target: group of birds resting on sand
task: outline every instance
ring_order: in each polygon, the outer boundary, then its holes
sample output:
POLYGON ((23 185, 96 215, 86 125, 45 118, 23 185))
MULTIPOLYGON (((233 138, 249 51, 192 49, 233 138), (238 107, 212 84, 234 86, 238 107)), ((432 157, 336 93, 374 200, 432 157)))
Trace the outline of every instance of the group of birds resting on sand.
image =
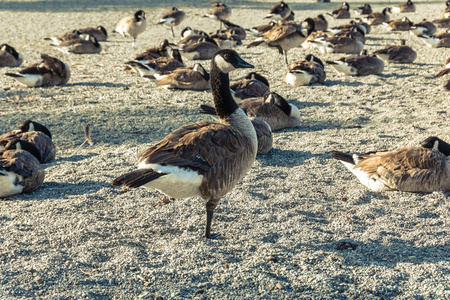
MULTIPOLYGON (((126 64, 129 70, 133 70, 144 77, 165 80, 159 85, 168 88, 211 89, 215 107, 202 105, 203 112, 217 115, 219 123, 201 122, 184 125, 141 153, 137 169, 114 179, 113 185, 117 186, 154 188, 173 198, 200 197, 206 201, 207 218, 205 236, 212 239, 223 238, 220 234, 210 233, 213 212, 221 198, 229 192, 250 169, 257 154, 267 153, 272 146, 272 130, 298 126, 300 121, 299 109, 274 92, 270 92, 268 80, 256 73, 250 73, 245 79, 230 86, 229 73, 239 68, 254 68, 244 61, 236 51, 224 48, 240 45, 248 31, 259 37, 247 47, 263 45, 277 49, 287 60, 287 51, 303 44, 304 48, 317 47, 323 52, 354 53, 358 54, 327 62, 340 73, 348 75, 380 74, 385 63, 397 62, 410 63, 416 58, 415 51, 403 44, 376 51, 371 55, 360 53, 371 26, 381 24, 390 30, 410 30, 430 46, 447 47, 450 35, 434 35, 436 28, 433 23, 425 21, 415 24, 404 18, 389 23, 388 12, 413 12, 415 5, 409 0, 405 3, 375 14, 368 3, 356 9, 355 14, 367 16, 359 21, 329 30, 323 14, 315 18, 308 18, 300 24, 294 22, 294 13, 283 0, 273 7, 266 16, 270 23, 246 30, 228 21, 232 9, 223 3, 210 2, 215 8, 203 16, 216 19, 227 28, 210 35, 188 28, 182 31, 183 40, 176 45, 164 40, 159 47, 153 47, 126 64), (184 66, 181 56, 193 60, 202 59, 212 61, 209 74, 199 63, 191 68, 184 66)), ((333 151, 331 157, 340 161, 368 188, 375 191, 394 190, 419 192, 450 191, 450 145, 435 137, 430 137, 419 146, 359 155, 333 151)), ((28 119, 16 130, 0 136, 0 197, 31 192, 44 182, 44 172, 40 164, 55 158, 55 151, 50 132, 46 127, 28 119)), ((69 65, 57 59, 42 53, 42 61, 15 73, 6 73, 23 84, 33 87, 65 84, 70 78, 69 65)), ((97 41, 107 39, 107 31, 100 26, 70 32, 50 39, 56 47, 67 53, 98 53, 102 50, 97 41), (92 46, 101 50, 94 51, 92 46)), ((306 85, 325 82, 324 65, 320 59, 309 53, 305 59, 289 65, 284 78, 290 85, 306 85)), ((115 31, 136 41, 137 36, 144 31, 147 25, 144 11, 138 10, 133 16, 122 19, 116 26, 115 31)), ((0 53, 0 66, 19 67, 24 57, 9 45, 3 44, 0 53)), ((185 16, 184 12, 174 7, 157 23, 167 25, 174 37, 173 27, 180 24, 185 16)), ((334 18, 350 18, 349 5, 345 1, 342 7, 328 14, 334 18)), ((450 72, 448 61, 445 69, 437 75, 442 76, 450 72)), ((450 4, 448 0, 444 18, 449 18, 450 4)), ((450 26, 441 19, 440 27, 450 26)))

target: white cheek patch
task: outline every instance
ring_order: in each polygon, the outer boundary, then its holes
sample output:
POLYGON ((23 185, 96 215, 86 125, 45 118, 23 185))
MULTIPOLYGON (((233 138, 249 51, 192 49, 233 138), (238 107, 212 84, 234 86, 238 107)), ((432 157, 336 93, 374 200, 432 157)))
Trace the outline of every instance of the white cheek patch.
POLYGON ((228 73, 236 69, 235 68, 232 64, 228 63, 230 62, 225 61, 223 57, 219 55, 217 55, 214 60, 219 69, 224 73, 228 73))

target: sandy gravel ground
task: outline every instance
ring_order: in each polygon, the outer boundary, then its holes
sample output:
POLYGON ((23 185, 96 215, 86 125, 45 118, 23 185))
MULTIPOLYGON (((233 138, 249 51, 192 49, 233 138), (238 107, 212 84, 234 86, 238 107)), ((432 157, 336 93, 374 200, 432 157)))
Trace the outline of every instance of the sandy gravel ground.
MULTIPOLYGON (((136 154, 183 124, 212 118, 199 114, 199 104, 212 104, 211 92, 168 91, 157 88, 153 82, 123 71, 124 62, 170 35, 168 30, 153 24, 139 37, 135 49, 130 41, 112 33, 101 55, 64 55, 41 39, 77 28, 102 25, 111 33, 117 20, 143 8, 152 24, 174 4, 188 13, 183 25, 210 31, 218 27, 217 23, 199 17, 209 9, 205 1, 178 1, 169 3, 152 1, 4 1, 0 2, 1 43, 8 43, 25 54, 24 66, 36 62, 42 52, 54 55, 71 64, 72 77, 67 86, 29 89, 0 74, 0 133, 12 130, 25 119, 30 118, 49 126, 58 149, 57 160, 46 165, 46 182, 32 194, 9 197, 0 202, 0 298, 83 299, 185 299, 450 299, 450 207, 447 193, 374 193, 365 188, 339 163, 329 158, 330 150, 361 152, 417 145, 431 134, 449 140, 448 124, 449 94, 442 87, 448 78, 434 79, 450 52, 445 49, 430 49, 407 32, 390 32, 374 27, 365 46, 370 52, 398 42, 401 37, 418 52, 415 64, 386 66, 382 76, 341 77, 328 67, 325 85, 290 87, 281 79, 285 69, 283 58, 273 49, 240 47, 235 50, 270 79, 271 88, 299 107, 303 120, 298 128, 274 133, 274 148, 267 155, 259 157, 241 183, 219 203, 212 229, 229 237, 222 242, 203 239, 205 212, 203 200, 192 198, 161 204, 160 192, 140 188, 124 193, 110 184, 115 177, 136 167, 136 154), (91 125, 94 146, 82 146, 84 125, 91 125), (340 242, 349 242, 357 246, 355 250, 337 250, 340 242)), ((234 9, 231 21, 249 27, 261 24, 273 2, 227 1, 234 9)), ((414 22, 440 17, 445 6, 443 1, 418 3, 418 12, 407 16, 414 22)), ((331 10, 340 4, 295 3, 289 1, 299 20, 331 10)), ((289 51, 289 60, 302 59, 309 51, 298 48, 289 51)), ((338 58, 340 54, 323 55, 313 50, 323 60, 338 58)), ((231 78, 245 76, 245 70, 232 73, 231 78)), ((373 2, 374 10, 381 10, 386 4, 373 2)), ((331 26, 347 22, 329 19, 331 26)), ((1 74, 21 69, 2 68, 1 74)), ((363 3, 349 2, 352 7, 363 3)))

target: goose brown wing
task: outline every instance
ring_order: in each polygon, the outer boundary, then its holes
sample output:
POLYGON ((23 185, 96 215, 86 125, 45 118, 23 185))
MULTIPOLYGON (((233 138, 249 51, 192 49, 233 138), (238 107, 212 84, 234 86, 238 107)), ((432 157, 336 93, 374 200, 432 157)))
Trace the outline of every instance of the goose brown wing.
POLYGON ((289 21, 282 24, 278 25, 274 27, 270 30, 264 33, 262 36, 266 38, 270 41, 275 41, 289 35, 289 34, 293 33, 297 30, 297 26, 293 21, 289 21))
POLYGON ((183 126, 171 133, 166 137, 155 145, 145 150, 140 154, 141 158, 140 161, 145 161, 146 164, 154 164, 174 166, 191 169, 202 174, 212 171, 217 168, 224 168, 226 164, 240 153, 251 147, 249 139, 243 138, 241 133, 231 127, 218 123, 200 122, 183 126))
POLYGON ((413 147, 409 148, 402 148, 395 150, 362 155, 358 158, 363 159, 354 167, 370 174, 376 174, 389 188, 405 191, 420 191, 424 192, 442 190, 444 185, 449 186, 449 182, 447 166, 447 157, 440 152, 425 148, 419 147, 413 147))
POLYGON ((61 77, 64 77, 66 72, 64 64, 59 60, 55 58, 45 54, 42 54, 41 57, 47 69, 61 77))
POLYGON ((34 170, 40 169, 40 163, 33 155, 26 151, 20 150, 8 150, 0 153, 0 169, 4 169, 8 171, 11 171, 26 178, 33 176, 34 170))

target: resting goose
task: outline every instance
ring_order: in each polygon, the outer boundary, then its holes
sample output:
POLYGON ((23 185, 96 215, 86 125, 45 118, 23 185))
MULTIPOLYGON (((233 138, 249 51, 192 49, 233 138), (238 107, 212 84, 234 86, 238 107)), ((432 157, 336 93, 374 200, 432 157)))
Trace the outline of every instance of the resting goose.
POLYGON ((261 97, 270 91, 270 86, 268 80, 260 74, 253 72, 251 72, 242 79, 233 83, 230 87, 234 100, 238 103, 242 102, 244 99, 257 97, 261 97))
MULTIPOLYGON (((238 105, 246 112, 249 118, 256 118, 265 121, 270 127, 274 131, 280 130, 286 128, 290 128, 297 127, 300 123, 300 116, 299 109, 294 105, 289 103, 280 95, 274 92, 270 92, 263 96, 265 97, 247 99, 238 105)), ((215 115, 216 111, 213 107, 206 105, 201 105, 201 108, 204 113, 215 115)))
POLYGON ((172 36, 175 37, 173 29, 173 27, 178 25, 184 20, 185 16, 185 12, 181 10, 179 10, 175 7, 164 15, 157 24, 162 24, 171 28, 172 36))
POLYGON ((199 30, 193 29, 190 27, 185 27, 181 32, 181 37, 184 38, 190 35, 199 35, 208 36, 206 32, 199 30))
POLYGON ((450 48, 450 33, 448 32, 441 32, 443 33, 436 34, 432 36, 424 35, 419 35, 418 37, 422 39, 427 46, 433 48, 450 48))
POLYGON ((376 57, 371 56, 367 56, 367 51, 363 50, 361 54, 346 57, 342 57, 336 61, 325 61, 329 64, 336 70, 338 74, 342 75, 351 76, 358 76, 365 75, 380 74, 384 68, 384 64, 382 60, 376 57))
POLYGON ((371 54, 379 58, 388 64, 393 62, 402 63, 412 63, 417 57, 417 53, 410 47, 405 45, 405 41, 403 38, 401 41, 401 45, 396 45, 387 47, 383 49, 375 51, 371 54))
POLYGON ((374 12, 368 15, 367 17, 363 18, 362 17, 362 21, 372 26, 377 25, 379 25, 390 20, 390 16, 386 13, 391 13, 391 8, 387 7, 383 9, 382 12, 374 12))
POLYGON ((440 152, 447 156, 450 156, 450 145, 444 141, 436 137, 432 136, 430 137, 429 137, 423 141, 422 141, 420 146, 426 148, 432 149, 440 152))
POLYGON ((422 19, 424 20, 411 26, 410 32, 416 36, 425 34, 428 35, 434 35, 437 29, 435 25, 431 22, 425 20, 427 19, 422 19))
POLYGON ((326 80, 326 75, 323 62, 318 58, 311 54, 308 54, 305 59, 295 62, 288 66, 287 72, 284 74, 284 78, 287 83, 294 86, 300 86, 309 85, 317 83, 322 83, 326 80))
POLYGON ((448 18, 444 18, 433 20, 432 23, 438 24, 438 27, 441 28, 450 28, 450 17, 448 18))
POLYGON ((368 15, 372 13, 372 9, 370 4, 364 4, 364 5, 355 9, 354 11, 356 15, 368 15))
MULTIPOLYGON (((219 21, 226 20, 231 16, 231 12, 232 12, 231 8, 225 4, 220 2, 209 2, 214 8, 206 13, 206 14, 202 16, 214 19, 219 21)), ((220 28, 222 28, 222 22, 220 22, 220 28)))
POLYGON ((172 57, 160 57, 150 60, 137 60, 131 61, 124 63, 130 66, 134 69, 138 71, 141 77, 154 78, 154 74, 164 75, 168 74, 174 71, 175 69, 185 67, 180 54, 178 50, 174 49, 172 51, 172 57))
POLYGON ((5 75, 12 77, 20 83, 29 87, 53 86, 57 85, 61 85, 67 83, 70 78, 70 70, 69 66, 65 63, 57 59, 46 54, 41 54, 42 62, 33 64, 22 70, 17 73, 6 73, 5 75))
POLYGON ((120 20, 113 32, 121 33, 120 34, 125 37, 130 36, 133 38, 132 46, 134 47, 137 36, 141 34, 146 29, 147 23, 145 16, 145 12, 143 10, 139 10, 135 12, 133 17, 126 17, 120 20))
POLYGON ((1 44, 0 47, 0 67, 17 67, 21 65, 23 61, 23 57, 22 53, 16 51, 14 48, 7 44, 1 44))
POLYGON ((149 48, 139 55, 134 58, 134 60, 139 60, 137 61, 145 60, 149 60, 154 59, 160 57, 169 57, 169 53, 167 49, 169 45, 169 43, 167 39, 166 39, 161 42, 159 46, 149 48))
POLYGON ((39 151, 40 157, 40 163, 46 163, 50 161, 55 159, 56 152, 56 148, 52 140, 52 136, 49 130, 43 125, 36 122, 30 120, 26 120, 19 126, 19 130, 16 130, 0 135, 0 151, 4 150, 8 143, 12 141, 17 139, 25 141, 31 143, 39 151))
POLYGON ((343 2, 341 6, 341 7, 338 8, 334 10, 330 13, 326 13, 331 16, 335 19, 345 19, 350 18, 350 10, 349 12, 350 7, 348 3, 347 2, 343 2))
POLYGON ((415 24, 406 17, 401 18, 403 19, 398 19, 387 22, 382 23, 382 24, 387 30, 392 31, 409 31, 412 27, 415 24))
POLYGON ((44 180, 45 173, 41 166, 40 161, 41 158, 38 150, 30 143, 18 139, 14 139, 7 144, 5 150, 0 151, 0 198, 22 193, 29 193, 41 186, 44 180))
POLYGON ((276 25, 277 25, 277 22, 273 21, 271 21, 267 24, 265 24, 253 27, 249 29, 245 29, 248 31, 254 35, 254 36, 259 37, 266 32, 270 30, 276 25))
POLYGON ((240 40, 245 40, 246 38, 246 30, 241 26, 237 25, 225 20, 222 21, 222 22, 225 26, 228 29, 224 32, 230 39, 232 36, 236 36, 239 37, 240 40))
POLYGON ((321 52, 325 54, 326 53, 348 53, 346 54, 360 53, 365 45, 361 41, 357 41, 357 40, 353 38, 353 34, 351 33, 347 36, 336 36, 325 38, 320 38, 309 42, 318 47, 321 52))
POLYGON ((271 8, 269 12, 264 18, 266 19, 270 19, 275 20, 277 21, 286 19, 291 13, 291 9, 290 9, 288 4, 287 4, 283 1, 281 1, 281 2, 275 5, 271 8))
POLYGON ((46 38, 43 39, 46 40, 50 40, 52 41, 52 45, 56 45, 56 46, 60 45, 60 43, 68 41, 73 39, 77 39, 80 38, 81 33, 77 30, 73 30, 73 31, 62 34, 57 36, 46 38))
POLYGON ((154 74, 155 78, 160 79, 155 85, 161 87, 168 89, 176 89, 199 90, 206 90, 210 89, 210 74, 205 70, 201 64, 195 64, 194 67, 177 68, 169 74, 165 75, 154 74))
POLYGON ((342 30, 338 32, 333 36, 338 37, 349 37, 356 41, 358 41, 364 44, 365 44, 366 40, 364 30, 363 30, 360 28, 364 26, 358 27, 360 26, 355 26, 351 28, 346 30, 342 30))
POLYGON ((435 77, 441 77, 447 74, 450 74, 450 57, 448 57, 445 61, 445 66, 444 70, 440 71, 435 77))
POLYGON ((211 59, 216 52, 220 49, 216 43, 208 42, 208 38, 203 37, 199 42, 182 47, 180 47, 180 52, 182 56, 189 60, 206 60, 211 59))
POLYGON ((61 42, 58 46, 54 45, 59 50, 67 54, 71 53, 78 54, 96 54, 101 53, 102 47, 98 41, 94 36, 87 35, 83 38, 74 39, 63 42, 61 42))
POLYGON ((86 35, 94 36, 97 40, 98 41, 107 41, 107 39, 108 35, 106 30, 103 26, 99 26, 96 28, 91 27, 80 29, 78 31, 81 36, 86 35))
POLYGON ((400 13, 415 12, 416 10, 415 4, 410 0, 407 0, 407 2, 396 5, 391 8, 392 13, 400 13))
POLYGON ((450 191, 450 163, 448 157, 441 152, 426 148, 420 147, 408 147, 394 150, 378 152, 372 152, 362 155, 354 154, 350 154, 338 151, 333 151, 331 157, 340 161, 358 178, 361 183, 370 189, 377 192, 391 190, 395 190, 409 192, 419 192, 450 191))
POLYGON ((328 29, 328 23, 324 16, 321 14, 314 18, 313 17, 314 25, 314 30, 317 31, 324 31, 328 29))
POLYGON ((253 42, 248 45, 247 48, 255 47, 262 44, 271 47, 277 48, 280 54, 284 53, 285 59, 286 64, 288 64, 287 51, 292 48, 299 47, 314 30, 314 22, 311 18, 307 18, 304 22, 308 23, 308 28, 303 28, 301 24, 298 25, 292 21, 285 22, 281 24, 275 26, 253 42))
POLYGON ((250 169, 255 159, 257 150, 257 138, 254 128, 246 115, 237 105, 233 99, 229 90, 229 78, 228 73, 238 68, 248 68, 253 66, 243 61, 234 50, 225 49, 217 52, 212 59, 211 67, 212 89, 214 100, 220 123, 201 122, 182 126, 154 145, 141 152, 138 169, 120 176, 113 181, 113 185, 124 185, 131 188, 142 186, 157 189, 172 198, 184 198, 198 196, 206 201, 207 218, 205 234, 206 238, 215 239, 222 238, 219 234, 211 234, 211 224, 214 210, 222 197, 228 193, 250 169))

